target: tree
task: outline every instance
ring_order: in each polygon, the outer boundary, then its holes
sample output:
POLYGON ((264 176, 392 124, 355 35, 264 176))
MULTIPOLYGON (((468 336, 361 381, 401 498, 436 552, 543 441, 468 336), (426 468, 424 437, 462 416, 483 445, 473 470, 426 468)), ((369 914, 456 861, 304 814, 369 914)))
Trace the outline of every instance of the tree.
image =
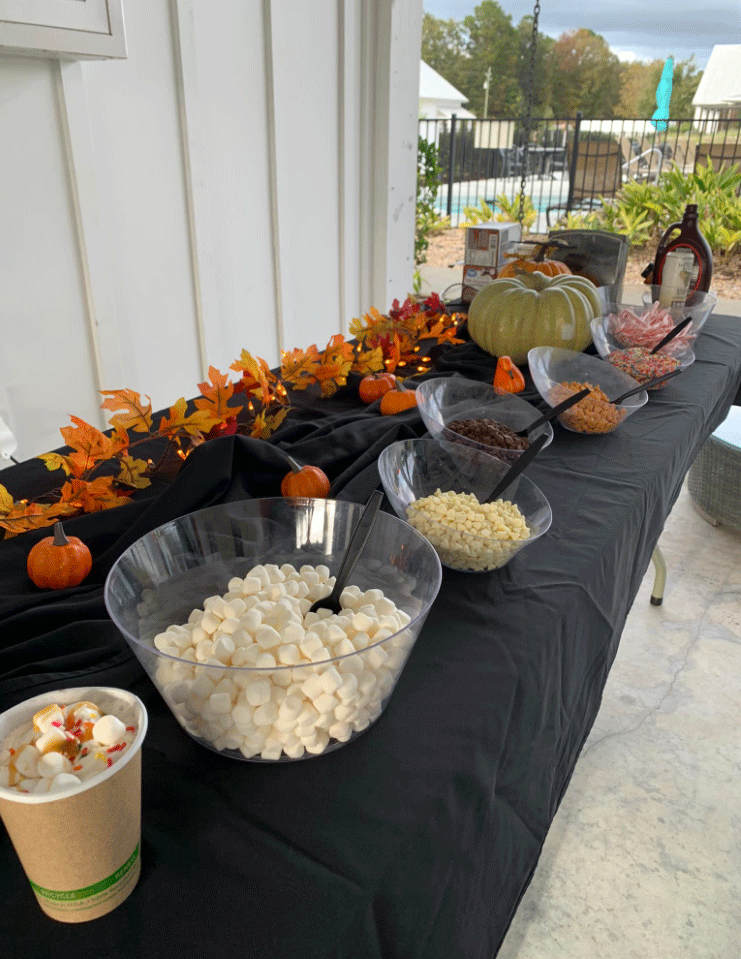
POLYGON ((423 13, 421 59, 462 92, 466 92, 461 85, 461 74, 465 69, 463 32, 460 24, 453 19, 445 20, 436 18, 428 13, 423 13))
POLYGON ((494 0, 484 0, 474 10, 473 15, 466 16, 462 23, 465 34, 465 75, 461 75, 460 88, 469 98, 468 108, 478 116, 483 118, 484 93, 483 84, 488 68, 492 67, 488 103, 489 116, 507 117, 517 113, 520 103, 520 91, 518 79, 520 47, 517 33, 510 18, 494 0))
POLYGON ((647 75, 648 65, 640 60, 620 64, 620 98, 616 106, 615 115, 624 118, 637 118, 644 115, 639 108, 640 101, 647 83, 647 75))
POLYGON ((582 28, 561 35, 553 46, 551 56, 553 75, 553 109, 556 116, 572 116, 578 110, 590 117, 612 118, 620 96, 620 63, 616 55, 612 53, 603 37, 588 29, 582 28))

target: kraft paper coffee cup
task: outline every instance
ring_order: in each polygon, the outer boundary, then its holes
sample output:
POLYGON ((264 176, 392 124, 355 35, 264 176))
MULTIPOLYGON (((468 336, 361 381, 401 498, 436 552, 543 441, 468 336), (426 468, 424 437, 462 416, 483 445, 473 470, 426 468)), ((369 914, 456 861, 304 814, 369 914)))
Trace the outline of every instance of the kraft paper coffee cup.
POLYGON ((87 921, 109 913, 128 897, 136 885, 140 871, 141 777, 141 748, 147 728, 147 712, 138 697, 126 691, 107 687, 83 687, 46 693, 28 700, 0 714, 0 747, 17 728, 30 722, 37 711, 53 703, 64 706, 81 701, 93 702, 104 714, 113 714, 126 723, 137 727, 135 739, 112 766, 76 787, 55 793, 26 794, 0 786, 0 814, 42 911, 56 920, 72 923, 87 921))

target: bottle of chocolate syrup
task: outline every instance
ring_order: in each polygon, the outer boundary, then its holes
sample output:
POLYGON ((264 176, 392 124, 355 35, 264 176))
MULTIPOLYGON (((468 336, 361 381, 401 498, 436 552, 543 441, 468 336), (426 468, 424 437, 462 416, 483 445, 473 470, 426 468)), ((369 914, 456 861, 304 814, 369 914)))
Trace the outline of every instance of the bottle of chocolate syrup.
POLYGON ((694 258, 694 266, 690 276, 689 296, 698 291, 709 292, 713 267, 712 250, 697 226, 697 204, 688 204, 681 222, 672 223, 662 236, 658 246, 654 261, 652 274, 645 281, 654 284, 656 297, 662 282, 662 274, 665 257, 671 250, 679 250, 692 253, 694 258))

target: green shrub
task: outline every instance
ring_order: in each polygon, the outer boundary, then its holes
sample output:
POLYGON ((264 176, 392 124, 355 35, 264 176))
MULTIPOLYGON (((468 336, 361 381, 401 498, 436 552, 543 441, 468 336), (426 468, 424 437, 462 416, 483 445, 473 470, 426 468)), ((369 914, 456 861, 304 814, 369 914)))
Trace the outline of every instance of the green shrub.
MULTIPOLYGON (((493 209, 483 198, 479 198, 479 207, 466 206, 462 209, 467 221, 459 223, 459 229, 485 222, 517 222, 519 218, 519 195, 510 200, 505 194, 501 194, 496 197, 493 209)), ((539 216, 530 196, 525 196, 522 225, 524 234, 530 231, 539 216)))
POLYGON ((686 174, 675 164, 661 176, 657 185, 632 180, 624 185, 613 201, 604 203, 601 209, 587 215, 570 214, 566 221, 566 228, 592 228, 627 234, 632 246, 656 245, 662 234, 671 223, 681 221, 687 204, 697 204, 699 225, 715 256, 728 255, 741 249, 741 200, 737 194, 741 185, 741 170, 736 166, 716 173, 709 160, 705 167, 699 167, 692 173, 686 174))
MULTIPOLYGON (((415 230, 415 264, 417 268, 426 262, 430 234, 450 227, 449 217, 441 217, 435 209, 441 169, 438 160, 438 151, 434 144, 420 136, 418 140, 418 157, 415 230)), ((415 268, 413 282, 415 292, 420 292, 422 280, 419 270, 415 268)))

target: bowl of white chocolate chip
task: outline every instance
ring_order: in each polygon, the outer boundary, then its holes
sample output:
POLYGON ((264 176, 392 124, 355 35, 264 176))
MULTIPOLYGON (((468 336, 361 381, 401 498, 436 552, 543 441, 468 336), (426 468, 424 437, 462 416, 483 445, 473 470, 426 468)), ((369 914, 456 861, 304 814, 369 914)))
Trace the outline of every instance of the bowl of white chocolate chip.
POLYGON ((354 740, 381 716, 439 589, 442 573, 437 554, 421 534, 389 513, 380 512, 341 601, 341 613, 309 612, 314 601, 328 595, 363 505, 327 499, 273 498, 225 504, 188 514, 150 532, 128 548, 111 569, 103 591, 108 612, 184 730, 198 743, 234 759, 281 763, 318 756, 354 740))
POLYGON ((490 501, 491 494, 510 465, 481 450, 452 442, 428 439, 401 440, 388 446, 379 456, 379 472, 387 495, 396 512, 426 537, 438 553, 443 566, 461 572, 489 572, 504 566, 522 549, 529 546, 549 529, 552 517, 547 499, 538 487, 522 474, 495 500, 490 501))

